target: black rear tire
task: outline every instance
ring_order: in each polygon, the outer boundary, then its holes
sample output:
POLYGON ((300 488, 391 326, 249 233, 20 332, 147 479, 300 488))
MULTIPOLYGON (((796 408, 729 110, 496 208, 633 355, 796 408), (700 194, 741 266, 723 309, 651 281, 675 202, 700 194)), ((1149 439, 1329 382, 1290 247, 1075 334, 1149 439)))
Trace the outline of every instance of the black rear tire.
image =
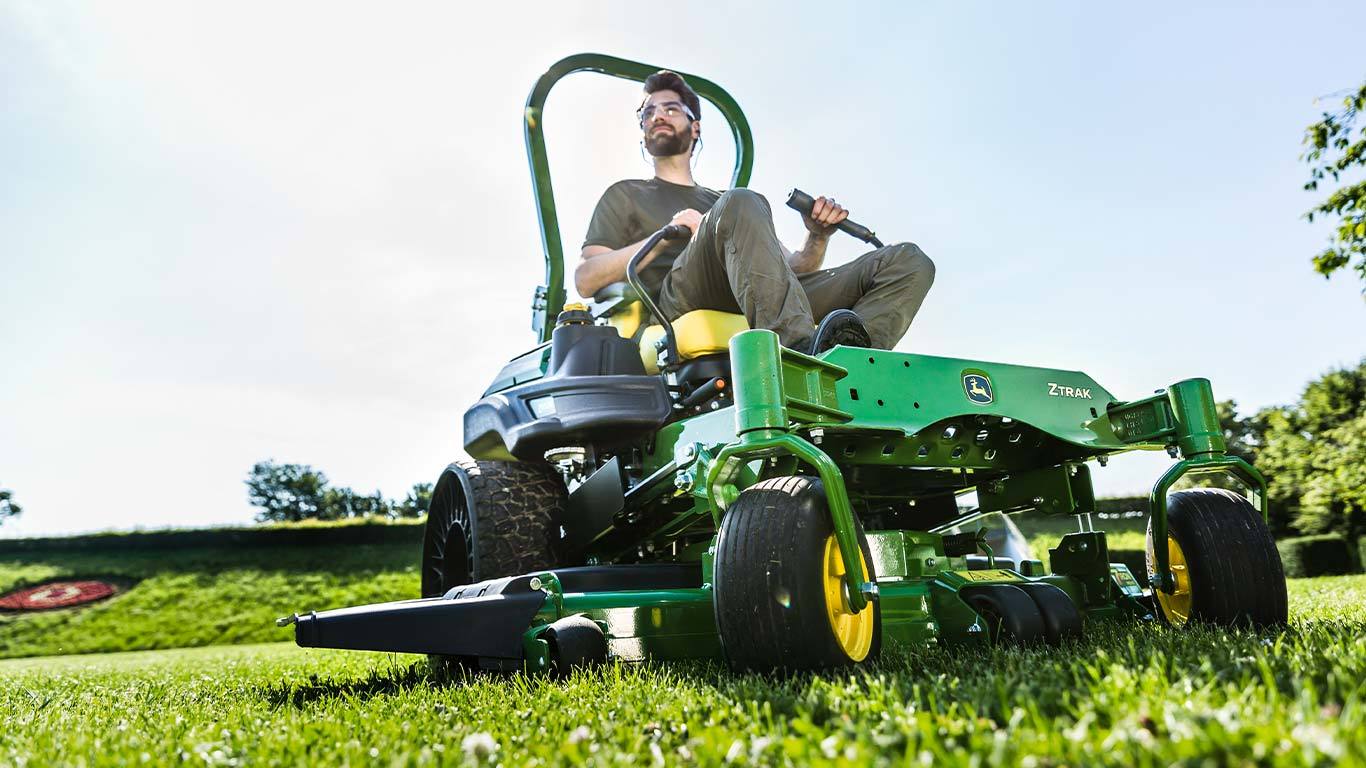
MULTIPOLYGON (((1168 499, 1168 538, 1177 545, 1168 551, 1180 554, 1185 561, 1183 575, 1179 564, 1172 570, 1178 577, 1178 594, 1170 596, 1154 594, 1158 615, 1168 623, 1179 626, 1193 621, 1225 626, 1277 627, 1288 623, 1286 584, 1282 564, 1272 536, 1261 515, 1244 496, 1224 489, 1202 488, 1175 492, 1168 499)), ((1150 579, 1156 571, 1151 520, 1147 540, 1147 560, 1150 579)))
POLYGON ((1060 588, 1052 584, 1040 582, 1032 582, 1019 585, 1034 601, 1041 615, 1044 625, 1044 637, 1050 645, 1059 645, 1066 641, 1079 638, 1083 630, 1083 616, 1073 600, 1060 588))
POLYGON ((551 467, 544 463, 464 460, 450 464, 435 485, 424 534, 421 587, 423 597, 440 597, 455 586, 564 566, 560 536, 560 523, 567 507, 567 493, 561 476, 551 467))
POLYGON ((975 588, 965 600, 981 617, 993 643, 1026 645, 1043 641, 1046 635, 1046 624, 1037 603, 1020 587, 1009 584, 990 584, 975 588))
MULTIPOLYGON (((827 600, 827 582, 835 583, 827 578, 827 563, 833 527, 822 484, 814 477, 796 476, 767 479, 743 491, 726 512, 719 534, 714 569, 714 597, 716 621, 724 655, 735 670, 803 670, 835 668, 871 662, 880 654, 882 627, 879 605, 875 599, 857 614, 848 611, 846 594, 842 608, 827 600), (841 634, 834 629, 837 620, 845 631, 841 634)), ((856 530, 869 581, 875 580, 871 553, 861 525, 856 530)))

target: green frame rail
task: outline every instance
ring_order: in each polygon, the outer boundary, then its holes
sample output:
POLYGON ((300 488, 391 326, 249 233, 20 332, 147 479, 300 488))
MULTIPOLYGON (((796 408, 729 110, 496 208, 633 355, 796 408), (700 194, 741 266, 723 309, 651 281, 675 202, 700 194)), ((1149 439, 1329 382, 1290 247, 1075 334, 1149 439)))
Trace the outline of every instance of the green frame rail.
MULTIPOLYGON (((594 72, 643 83, 649 76, 664 68, 602 54, 586 53, 569 56, 555 63, 537 80, 528 97, 524 113, 524 134, 546 265, 545 284, 536 288, 532 309, 532 327, 541 342, 549 341, 553 328, 552 320, 561 310, 566 299, 564 258, 544 135, 544 105, 552 87, 564 77, 577 72, 594 72)), ((711 103, 727 121, 737 148, 735 165, 730 184, 731 188, 747 186, 752 171, 754 158, 753 138, 748 122, 736 101, 720 85, 700 76, 679 72, 700 97, 711 103)))

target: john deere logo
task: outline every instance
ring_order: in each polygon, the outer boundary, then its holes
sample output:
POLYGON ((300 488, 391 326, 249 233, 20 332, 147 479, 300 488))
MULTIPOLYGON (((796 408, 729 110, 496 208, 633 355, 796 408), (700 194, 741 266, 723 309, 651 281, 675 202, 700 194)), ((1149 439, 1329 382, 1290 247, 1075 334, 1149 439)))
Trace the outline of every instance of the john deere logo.
POLYGON ((964 374, 962 380, 965 393, 968 399, 977 404, 989 404, 993 402, 993 395, 990 381, 986 375, 980 374, 964 374))

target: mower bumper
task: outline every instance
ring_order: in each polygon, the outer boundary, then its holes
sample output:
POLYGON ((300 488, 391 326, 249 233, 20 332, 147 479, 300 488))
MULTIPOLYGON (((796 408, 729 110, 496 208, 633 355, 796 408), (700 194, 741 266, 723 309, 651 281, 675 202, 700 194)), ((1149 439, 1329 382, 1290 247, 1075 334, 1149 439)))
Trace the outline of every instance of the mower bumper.
POLYGON ((602 625, 611 655, 622 659, 711 657, 719 654, 710 588, 702 585, 699 563, 583 567, 505 578, 456 587, 442 597, 399 601, 294 615, 280 622, 294 625, 296 644, 309 647, 442 655, 468 659, 482 668, 540 667, 544 659, 544 642, 536 638, 547 625, 565 616, 585 615, 602 625))
POLYGON ((530 588, 531 576, 522 576, 493 581, 454 590, 445 597, 399 601, 310 613, 294 617, 296 643, 302 647, 309 647, 465 656, 495 659, 517 659, 522 657, 521 637, 546 602, 546 592, 530 588))

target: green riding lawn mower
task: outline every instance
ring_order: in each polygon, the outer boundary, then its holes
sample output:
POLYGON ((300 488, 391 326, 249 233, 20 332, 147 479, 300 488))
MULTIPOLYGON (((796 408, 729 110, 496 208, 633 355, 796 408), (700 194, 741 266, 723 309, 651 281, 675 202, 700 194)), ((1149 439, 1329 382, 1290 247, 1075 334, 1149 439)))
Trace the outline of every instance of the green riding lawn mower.
MULTIPOLYGON (((585 53, 559 61, 537 81, 527 102, 524 127, 548 271, 532 302, 539 345, 511 360, 464 417, 464 446, 473 459, 450 464, 435 486, 421 555, 422 598, 289 616, 299 646, 424 653, 480 669, 562 671, 608 659, 718 658, 738 669, 821 669, 868 663, 890 645, 1068 642, 1094 623, 1125 620, 1263 626, 1287 621, 1285 578, 1266 519, 1265 481, 1254 467, 1227 453, 1209 381, 1187 378, 1139 400, 1122 401, 1082 372, 839 346, 814 356, 782 347, 773 331, 748 328, 743 316, 699 310, 669 322, 640 287, 634 265, 662 231, 631 261, 627 283, 607 288, 586 305, 565 305, 563 258, 543 134, 542 109, 551 86, 570 73, 590 71, 641 82, 658 67, 585 53), (1146 574, 1110 561, 1105 534, 1091 527, 1095 503, 1088 462, 1130 450, 1165 450, 1178 460, 1151 489, 1146 574), (1042 559, 1001 551, 977 525, 984 516, 1021 512, 1076 516, 1079 526, 1042 559), (1180 478, 1197 473, 1226 473, 1246 487, 1247 496, 1210 488, 1168 492, 1180 478)), ((703 77, 684 77, 728 122, 738 151, 731 186, 745 186, 753 166, 753 143, 748 124, 731 95, 703 77)), ((873 233, 849 222, 843 229, 874 243, 873 233)), ((811 201, 797 191, 788 203, 799 208, 811 201)))

